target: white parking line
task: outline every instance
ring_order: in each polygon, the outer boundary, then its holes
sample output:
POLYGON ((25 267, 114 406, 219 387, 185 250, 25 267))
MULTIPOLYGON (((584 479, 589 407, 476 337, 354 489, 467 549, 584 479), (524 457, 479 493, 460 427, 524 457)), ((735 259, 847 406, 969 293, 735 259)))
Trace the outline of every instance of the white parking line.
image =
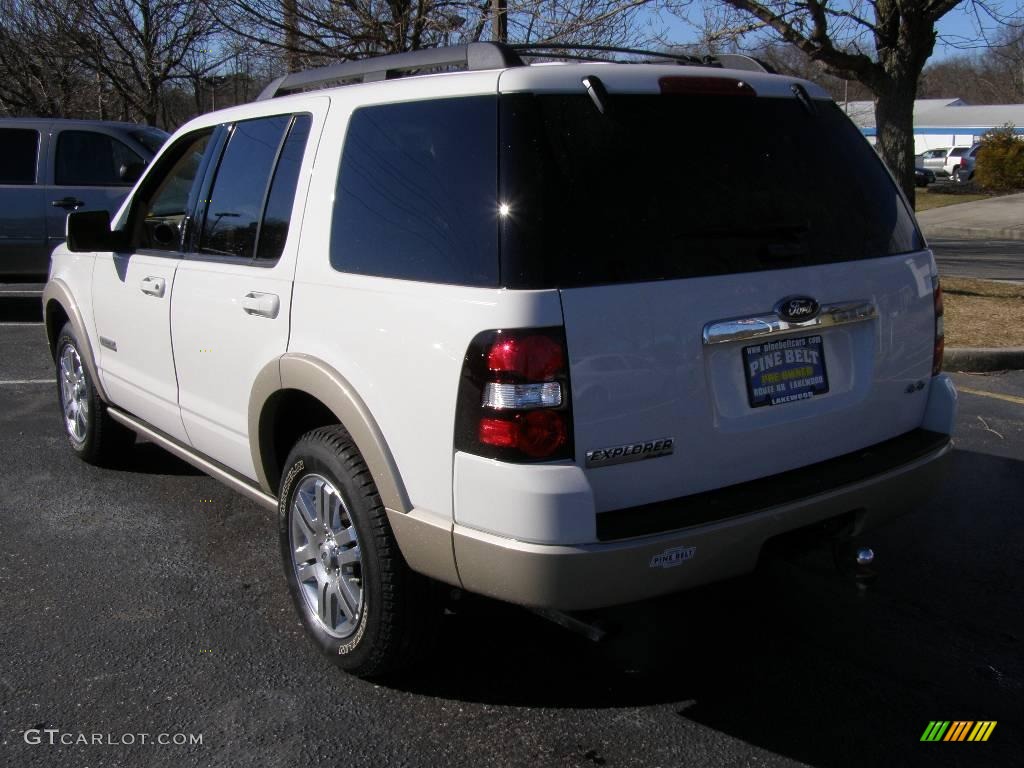
POLYGON ((7 385, 21 385, 44 384, 56 384, 56 379, 20 379, 18 380, 0 380, 0 386, 7 385))
POLYGON ((45 323, 39 322, 0 322, 0 327, 13 327, 36 326, 40 326, 45 323))

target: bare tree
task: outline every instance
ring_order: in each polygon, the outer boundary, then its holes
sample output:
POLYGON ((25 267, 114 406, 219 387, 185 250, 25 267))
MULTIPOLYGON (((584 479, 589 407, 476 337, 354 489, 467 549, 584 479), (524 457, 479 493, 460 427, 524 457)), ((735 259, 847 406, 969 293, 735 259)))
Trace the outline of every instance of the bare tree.
POLYGON ((224 25, 260 45, 276 47, 283 52, 288 70, 333 61, 488 39, 506 39, 510 42, 555 42, 581 44, 635 43, 637 36, 636 16, 650 0, 526 0, 503 2, 490 0, 277 0, 227 0, 214 11, 224 25))
POLYGON ((69 34, 68 41, 81 53, 84 60, 109 83, 129 112, 142 118, 147 124, 156 125, 161 115, 162 93, 169 82, 185 75, 184 65, 189 58, 212 61, 213 55, 207 46, 216 27, 205 3, 198 0, 83 0, 78 4, 83 22, 69 34))
MULTIPOLYGON (((736 30, 735 39, 753 33, 766 32, 796 47, 833 77, 860 82, 869 89, 875 101, 875 116, 881 154, 910 200, 914 200, 913 127, 913 109, 919 79, 936 43, 936 23, 963 0, 721 0, 720 13, 713 21, 718 31, 736 30)), ((988 11, 996 17, 1004 13, 990 5, 988 11)))
POLYGON ((26 2, 22 0, 0 0, 0 111, 7 114, 62 117, 78 113, 96 105, 95 97, 97 85, 92 72, 76 57, 67 55, 66 36, 80 19, 81 14, 73 2, 26 2))

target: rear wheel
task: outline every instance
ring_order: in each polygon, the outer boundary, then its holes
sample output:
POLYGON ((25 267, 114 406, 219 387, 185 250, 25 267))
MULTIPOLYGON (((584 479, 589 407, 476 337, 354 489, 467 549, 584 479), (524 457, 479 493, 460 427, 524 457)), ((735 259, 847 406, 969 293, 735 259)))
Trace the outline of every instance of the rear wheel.
POLYGON ((287 460, 279 498, 279 538, 288 587, 305 629, 316 645, 346 671, 365 677, 384 677, 409 668, 430 645, 440 614, 433 583, 410 570, 398 548, 370 472, 347 432, 339 426, 310 431, 297 442, 287 460))
POLYGON ((77 455, 86 462, 94 464, 107 464, 119 457, 134 440, 134 433, 111 419, 104 404, 97 394, 95 384, 83 362, 82 348, 71 324, 67 322, 60 332, 56 346, 56 366, 58 397, 66 439, 77 455))

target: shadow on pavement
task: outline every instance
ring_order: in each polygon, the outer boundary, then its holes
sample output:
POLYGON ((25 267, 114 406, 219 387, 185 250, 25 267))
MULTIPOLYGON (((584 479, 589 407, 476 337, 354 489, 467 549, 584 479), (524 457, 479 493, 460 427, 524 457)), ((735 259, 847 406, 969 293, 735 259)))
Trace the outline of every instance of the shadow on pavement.
POLYGON ((153 443, 138 441, 119 459, 114 471, 167 476, 199 476, 204 474, 193 466, 153 443))
POLYGON ((40 297, 10 297, 0 296, 0 322, 42 322, 42 309, 40 297))
POLYGON ((1024 684, 1024 615, 1020 610, 1024 548, 1019 534, 1024 483, 1024 462, 957 450, 952 473, 970 479, 922 509, 867 537, 878 554, 880 579, 865 591, 834 569, 829 548, 823 546, 785 560, 765 561, 753 575, 666 598, 605 611, 601 616, 620 630, 597 646, 519 608, 471 599, 445 619, 429 672, 401 687, 420 694, 500 705, 582 709, 665 705, 683 717, 773 752, 818 766, 975 764, 1008 765, 1024 751, 1020 697, 1024 684), (919 739, 929 720, 999 720, 989 744, 922 744, 919 739))

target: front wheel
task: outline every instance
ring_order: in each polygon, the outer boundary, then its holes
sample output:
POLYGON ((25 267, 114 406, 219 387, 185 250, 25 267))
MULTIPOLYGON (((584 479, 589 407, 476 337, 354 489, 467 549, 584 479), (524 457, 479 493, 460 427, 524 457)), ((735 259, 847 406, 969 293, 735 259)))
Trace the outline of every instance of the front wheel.
POLYGON ((344 427, 336 426, 310 431, 297 442, 287 459, 279 496, 279 535, 283 564, 291 595, 305 629, 316 645, 346 671, 364 677, 384 677, 409 668, 431 644, 440 613, 434 598, 435 587, 429 580, 411 571, 400 553, 370 472, 344 427))
POLYGON ((56 347, 56 367, 58 398, 66 438, 76 454, 86 462, 100 465, 110 463, 119 457, 134 440, 134 433, 111 419, 102 400, 98 396, 95 385, 83 361, 81 344, 70 323, 66 323, 58 336, 56 347))

